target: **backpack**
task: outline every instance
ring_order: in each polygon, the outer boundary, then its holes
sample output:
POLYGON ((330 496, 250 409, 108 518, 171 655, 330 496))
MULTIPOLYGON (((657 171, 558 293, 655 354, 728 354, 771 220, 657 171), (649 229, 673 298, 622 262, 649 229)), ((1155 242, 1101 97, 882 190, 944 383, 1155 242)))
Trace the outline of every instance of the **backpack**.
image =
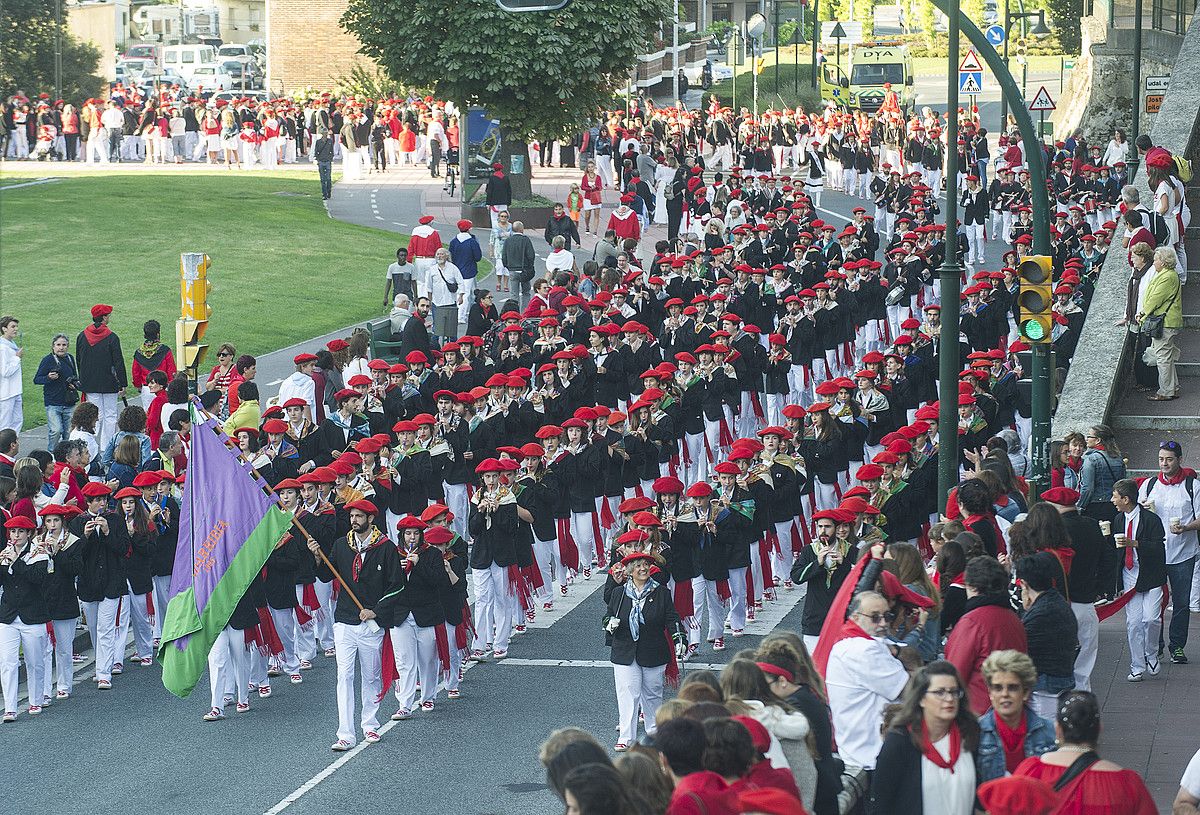
POLYGON ((1162 246, 1166 245, 1169 239, 1169 228, 1164 216, 1156 211, 1149 211, 1150 221, 1147 226, 1154 236, 1156 246, 1162 246))
POLYGON ((1177 175, 1184 184, 1189 183, 1193 177, 1193 170, 1191 161, 1177 154, 1172 156, 1177 175))

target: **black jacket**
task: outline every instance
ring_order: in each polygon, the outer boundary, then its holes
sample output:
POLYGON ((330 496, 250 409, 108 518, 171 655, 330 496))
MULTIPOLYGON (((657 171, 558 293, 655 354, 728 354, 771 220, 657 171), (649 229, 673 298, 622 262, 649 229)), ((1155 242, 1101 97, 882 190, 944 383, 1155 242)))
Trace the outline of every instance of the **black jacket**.
POLYGON ((91 326, 79 334, 76 341, 76 359, 79 372, 80 386, 85 393, 115 393, 124 389, 128 382, 119 337, 110 331, 101 338, 92 342, 95 336, 91 326))
MULTIPOLYGON (((1165 558, 1165 526, 1159 515, 1141 508, 1136 537, 1138 544, 1136 551, 1138 568, 1138 576, 1134 589, 1138 592, 1144 592, 1163 586, 1167 581, 1165 558)), ((1124 522, 1124 516, 1118 513, 1114 528, 1124 522)), ((1118 550, 1124 561, 1124 550, 1118 550)))
POLYGON ((19 558, 8 567, 0 567, 0 586, 3 590, 0 600, 0 623, 11 624, 19 617, 24 624, 36 625, 48 622, 50 618, 47 597, 51 578, 48 559, 28 565, 23 558, 19 558))
POLYGON ((1077 511, 1063 513, 1062 518, 1069 535, 1074 553, 1068 578, 1068 596, 1071 603, 1094 603, 1097 597, 1098 570, 1105 546, 1105 539, 1101 532, 1098 521, 1077 511))
MULTIPOLYGON (((387 627, 394 628, 405 622, 411 614, 419 627, 426 628, 446 622, 446 612, 443 606, 443 599, 450 587, 449 577, 443 565, 445 561, 442 552, 432 545, 420 550, 418 562, 407 573, 404 588, 396 596, 384 602, 388 607, 387 627)), ((403 554, 400 559, 403 565, 403 554)))
MULTIPOLYGON (((356 553, 350 546, 348 536, 341 536, 334 542, 330 559, 345 583, 342 589, 349 588, 366 609, 375 611, 379 617, 378 623, 382 626, 387 618, 388 606, 379 602, 383 597, 403 585, 404 577, 398 552, 394 544, 385 537, 381 537, 375 544, 362 553, 356 578, 354 566, 356 553)), ((335 622, 351 625, 359 625, 361 621, 358 608, 350 597, 350 592, 343 590, 338 593, 334 617, 335 622)), ((323 561, 318 567, 318 576, 324 581, 332 580, 332 573, 323 561)))
POLYGON ((1073 676, 1076 653, 1078 649, 1078 624, 1070 605, 1056 589, 1051 589, 1039 595, 1021 619, 1025 628, 1028 645, 1028 653, 1039 674, 1059 678, 1073 676))
POLYGON ((616 630, 606 637, 606 644, 611 646, 611 660, 613 664, 624 665, 636 664, 642 667, 657 667, 665 665, 670 661, 674 638, 679 635, 680 621, 669 589, 663 584, 657 583, 642 607, 642 621, 639 627, 639 639, 635 642, 632 638, 629 626, 629 618, 633 608, 633 601, 627 596, 623 585, 611 593, 605 618, 618 618, 620 622, 616 630))

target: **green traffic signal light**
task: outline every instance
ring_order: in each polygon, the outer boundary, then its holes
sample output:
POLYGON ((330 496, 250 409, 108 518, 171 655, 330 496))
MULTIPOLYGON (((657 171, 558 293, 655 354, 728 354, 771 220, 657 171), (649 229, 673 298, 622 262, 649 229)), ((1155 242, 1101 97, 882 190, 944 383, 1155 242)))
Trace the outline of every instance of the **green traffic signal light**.
POLYGON ((1044 327, 1040 321, 1032 319, 1025 322, 1022 329, 1022 334, 1028 339, 1032 341, 1041 341, 1045 336, 1044 327))

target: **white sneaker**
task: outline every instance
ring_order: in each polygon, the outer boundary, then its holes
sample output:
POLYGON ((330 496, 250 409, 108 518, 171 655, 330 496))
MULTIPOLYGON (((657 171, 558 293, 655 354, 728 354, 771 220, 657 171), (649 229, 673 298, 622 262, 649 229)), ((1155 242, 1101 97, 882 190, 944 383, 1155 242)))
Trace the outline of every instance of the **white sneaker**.
POLYGON ((1155 659, 1149 658, 1147 660, 1147 671, 1152 676, 1157 676, 1161 671, 1161 663, 1155 659))
POLYGON ((1140 682, 1144 680, 1144 674, 1140 672, 1136 673, 1131 672, 1127 677, 1127 681, 1132 682, 1140 682))

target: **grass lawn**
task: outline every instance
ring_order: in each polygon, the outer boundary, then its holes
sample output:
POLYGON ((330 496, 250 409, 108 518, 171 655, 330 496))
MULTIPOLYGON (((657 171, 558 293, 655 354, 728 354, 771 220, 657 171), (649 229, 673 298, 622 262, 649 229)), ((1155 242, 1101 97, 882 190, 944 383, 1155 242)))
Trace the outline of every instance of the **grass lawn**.
MULTIPOLYGON (((50 349, 52 335, 61 331, 74 338, 90 320, 88 310, 97 301, 114 306, 111 327, 121 336, 127 366, 142 337, 142 322, 153 317, 163 324, 163 339, 173 345, 174 323, 179 316, 179 253, 198 250, 212 257, 210 304, 213 312, 206 338, 212 347, 229 340, 243 353, 261 354, 380 314, 383 272, 406 236, 329 219, 322 205, 315 171, 237 175, 219 172, 189 174, 83 175, 9 191, 0 195, 0 312, 19 316, 26 354, 23 361, 25 423, 28 428, 45 422, 40 389, 31 383, 39 361, 50 349)), ((3 185, 53 174, 53 166, 5 171, 3 185)))

